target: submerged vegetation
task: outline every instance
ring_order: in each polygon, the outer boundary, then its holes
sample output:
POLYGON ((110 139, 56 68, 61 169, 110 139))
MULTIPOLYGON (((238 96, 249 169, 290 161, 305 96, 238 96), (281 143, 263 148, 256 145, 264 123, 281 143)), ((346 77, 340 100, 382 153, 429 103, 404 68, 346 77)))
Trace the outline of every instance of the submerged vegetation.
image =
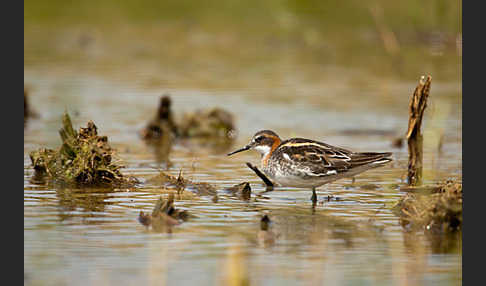
POLYGON ((407 179, 408 189, 416 193, 408 192, 400 199, 392 209, 400 219, 400 224, 407 230, 424 230, 435 234, 440 233, 447 233, 461 230, 462 224, 462 184, 450 181, 438 186, 422 185, 423 151, 423 137, 421 129, 424 112, 426 108, 431 86, 431 76, 422 76, 412 95, 409 106, 409 115, 408 128, 405 136, 408 144, 408 162, 407 179))
POLYGON ((30 153, 30 158, 37 177, 45 176, 52 182, 71 185, 84 186, 131 186, 139 182, 136 178, 124 176, 119 169, 124 168, 113 161, 114 151, 109 144, 107 136, 99 136, 96 125, 91 121, 89 121, 86 128, 80 128, 78 133, 73 128, 72 123, 68 114, 64 113, 62 120, 62 127, 59 132, 62 142, 62 146, 56 150, 41 148, 30 153))
POLYGON ((457 231, 462 229, 462 207, 463 199, 462 184, 450 181, 437 187, 430 193, 414 193, 410 192, 400 199, 397 204, 393 207, 393 211, 399 216, 400 223, 406 230, 423 230, 427 232, 438 233, 445 233, 457 231))

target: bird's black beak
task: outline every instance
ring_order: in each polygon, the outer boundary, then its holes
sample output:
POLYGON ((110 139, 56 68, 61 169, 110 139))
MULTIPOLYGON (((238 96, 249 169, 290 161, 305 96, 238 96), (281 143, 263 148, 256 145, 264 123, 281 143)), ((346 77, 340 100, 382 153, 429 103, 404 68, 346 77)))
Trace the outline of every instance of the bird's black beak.
POLYGON ((246 144, 246 146, 242 148, 227 154, 227 156, 230 156, 236 153, 237 153, 248 150, 252 147, 249 143, 247 146, 246 144))

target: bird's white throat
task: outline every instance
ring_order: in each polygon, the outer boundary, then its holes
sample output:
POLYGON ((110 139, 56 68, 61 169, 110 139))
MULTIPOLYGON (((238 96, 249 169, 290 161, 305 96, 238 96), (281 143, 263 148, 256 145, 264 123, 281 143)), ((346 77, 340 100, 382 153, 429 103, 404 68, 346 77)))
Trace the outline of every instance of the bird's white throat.
POLYGON ((259 152, 262 156, 265 156, 270 152, 271 148, 270 146, 265 145, 262 145, 254 147, 255 150, 259 152))

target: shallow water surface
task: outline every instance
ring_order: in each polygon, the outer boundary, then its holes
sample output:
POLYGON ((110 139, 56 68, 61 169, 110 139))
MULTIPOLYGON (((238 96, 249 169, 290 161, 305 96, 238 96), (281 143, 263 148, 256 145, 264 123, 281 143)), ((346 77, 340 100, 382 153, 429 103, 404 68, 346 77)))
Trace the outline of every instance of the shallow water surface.
MULTIPOLYGON (((416 83, 405 82, 394 85, 390 96, 367 101, 359 99, 373 92, 350 86, 337 95, 327 88, 308 90, 305 96, 279 101, 264 96, 271 90, 171 89, 160 90, 90 75, 63 73, 51 74, 32 68, 25 71, 25 82, 32 86, 31 105, 40 116, 29 120, 24 132, 24 251, 25 281, 30 285, 84 285, 89 284, 144 285, 148 284, 207 285, 245 281, 254 285, 324 284, 329 285, 417 285, 424 284, 459 285, 462 280, 462 235, 438 238, 404 232, 390 208, 404 193, 400 188, 406 175, 407 147, 394 148, 391 142, 406 131, 408 101, 416 83), (265 190, 261 180, 244 164, 249 161, 258 166, 259 158, 255 152, 245 152, 227 158, 226 153, 242 146, 260 129, 272 129, 282 137, 307 137, 359 151, 393 151, 395 159, 390 165, 358 175, 355 181, 344 179, 317 189, 319 202, 315 209, 311 208, 310 189, 281 188, 258 195, 265 190), (60 144, 61 113, 69 110, 76 130, 93 119, 100 135, 106 135, 126 167, 123 172, 141 179, 138 187, 127 189, 65 189, 33 184, 29 152, 40 147, 57 148, 60 144), (189 141, 175 144, 169 156, 170 164, 160 163, 155 152, 140 139, 138 132, 154 114, 162 92, 170 92, 176 117, 187 111, 208 107, 218 106, 234 112, 238 134, 234 143, 226 146, 205 147, 189 141), (149 182, 161 169, 175 176, 181 170, 184 177, 196 181, 212 183, 218 190, 218 202, 210 196, 176 196, 175 206, 188 211, 196 217, 163 233, 148 230, 137 221, 139 211, 150 212, 158 198, 176 190, 149 182), (253 192, 249 202, 227 194, 223 189, 245 181, 249 181, 253 192), (264 242, 261 237, 260 220, 264 213, 270 216, 274 242, 264 242), (338 107, 347 101, 346 110, 338 107)), ((462 178, 461 108, 456 99, 461 90, 457 85, 433 83, 431 101, 426 114, 425 135, 424 176, 426 184, 462 178), (442 133, 442 148, 438 151, 438 139, 442 133)), ((278 91, 292 98, 292 91, 282 87, 278 91)))

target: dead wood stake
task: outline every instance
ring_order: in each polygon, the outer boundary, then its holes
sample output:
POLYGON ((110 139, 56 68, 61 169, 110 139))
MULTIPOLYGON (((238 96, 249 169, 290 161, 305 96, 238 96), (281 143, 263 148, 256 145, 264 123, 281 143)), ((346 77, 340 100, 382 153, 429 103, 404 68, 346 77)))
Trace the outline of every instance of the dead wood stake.
POLYGON ((423 147, 423 137, 421 131, 421 125, 424 112, 427 105, 427 100, 429 95, 431 80, 430 74, 428 77, 422 76, 412 96, 409 107, 409 115, 408 130, 406 134, 408 145, 409 155, 407 179, 409 185, 414 186, 420 185, 422 182, 422 169, 423 147))

